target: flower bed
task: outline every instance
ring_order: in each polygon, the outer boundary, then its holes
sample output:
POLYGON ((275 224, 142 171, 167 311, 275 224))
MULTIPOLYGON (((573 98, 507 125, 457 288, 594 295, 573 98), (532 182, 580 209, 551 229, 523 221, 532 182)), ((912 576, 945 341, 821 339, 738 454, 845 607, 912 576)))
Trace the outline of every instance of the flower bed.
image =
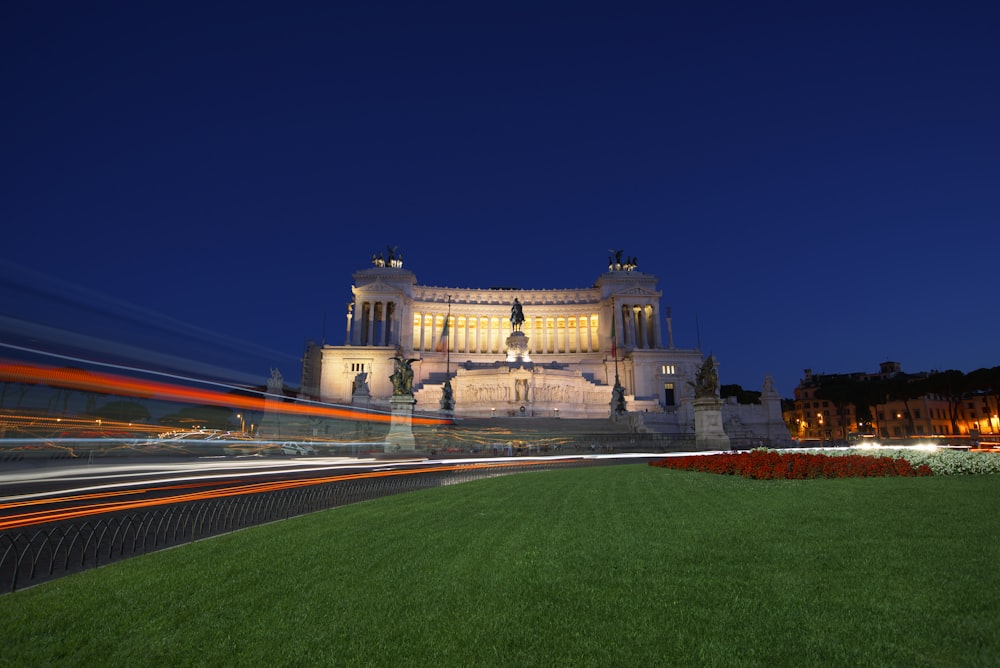
POLYGON ((974 452, 946 449, 898 448, 881 447, 872 449, 862 448, 806 451, 834 456, 856 456, 860 455, 877 456, 888 456, 906 459, 914 468, 925 464, 937 475, 969 475, 1000 474, 1000 454, 988 452, 974 452))
POLYGON ((770 450, 754 450, 749 452, 673 457, 650 462, 651 466, 740 476, 755 479, 797 479, 899 476, 908 477, 933 475, 932 469, 924 464, 915 467, 902 458, 861 455, 848 455, 832 456, 816 453, 782 452, 770 450))

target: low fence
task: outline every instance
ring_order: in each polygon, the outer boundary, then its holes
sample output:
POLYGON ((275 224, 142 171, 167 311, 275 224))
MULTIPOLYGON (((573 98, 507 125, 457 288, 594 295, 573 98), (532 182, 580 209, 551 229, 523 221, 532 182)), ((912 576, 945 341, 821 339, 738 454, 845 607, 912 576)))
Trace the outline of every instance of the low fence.
POLYGON ((89 519, 0 532, 0 592, 8 592, 113 562, 241 529, 318 511, 397 494, 516 473, 595 464, 593 460, 557 461, 527 465, 523 463, 443 471, 430 470, 425 472, 341 481, 307 487, 199 502, 182 503, 139 512, 116 513, 89 519))

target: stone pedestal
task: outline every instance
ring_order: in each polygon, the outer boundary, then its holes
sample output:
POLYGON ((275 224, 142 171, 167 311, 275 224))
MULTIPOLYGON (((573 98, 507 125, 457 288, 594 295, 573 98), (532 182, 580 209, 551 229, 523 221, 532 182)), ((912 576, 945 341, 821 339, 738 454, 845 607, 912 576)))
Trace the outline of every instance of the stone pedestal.
POLYGON ((413 408, 416 402, 412 395, 394 395, 390 397, 391 411, 391 417, 390 430, 386 437, 387 442, 384 448, 384 453, 415 453, 417 449, 412 430, 412 420, 413 408))
POLYGON ((515 331, 507 338, 505 342, 507 353, 506 362, 531 362, 528 343, 529 339, 522 331, 515 331))
POLYGON ((696 448, 700 450, 730 450, 730 441, 728 435, 724 432, 722 417, 722 401, 715 397, 701 397, 694 400, 695 433, 696 448))

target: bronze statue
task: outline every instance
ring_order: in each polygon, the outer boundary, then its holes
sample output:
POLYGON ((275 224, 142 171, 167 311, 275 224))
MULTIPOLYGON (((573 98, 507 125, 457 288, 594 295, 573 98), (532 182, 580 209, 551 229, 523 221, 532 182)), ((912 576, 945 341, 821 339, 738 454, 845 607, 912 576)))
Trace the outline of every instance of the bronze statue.
POLYGON ((412 396, 413 392, 413 383, 414 373, 412 367, 412 362, 420 360, 417 358, 403 358, 401 349, 397 348, 397 355, 392 358, 395 362, 395 371, 389 378, 393 386, 393 395, 396 396, 408 395, 412 396))
POLYGON ((718 388, 718 375, 715 363, 714 356, 710 355, 704 360, 702 365, 696 373, 696 381, 694 384, 696 398, 716 397, 716 393, 718 388))
POLYGON ((510 323, 511 321, 512 331, 520 331, 524 321, 522 306, 517 298, 515 297, 511 310, 510 323))

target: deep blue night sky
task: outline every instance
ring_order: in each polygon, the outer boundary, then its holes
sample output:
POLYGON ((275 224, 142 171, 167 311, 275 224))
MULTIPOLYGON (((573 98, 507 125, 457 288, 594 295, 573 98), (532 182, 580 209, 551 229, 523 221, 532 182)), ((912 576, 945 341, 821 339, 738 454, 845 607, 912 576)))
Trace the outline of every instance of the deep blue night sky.
POLYGON ((658 278, 664 305, 672 307, 676 343, 718 356, 721 381, 756 389, 772 373, 782 396, 790 396, 805 367, 828 373, 876 370, 880 361, 898 360, 907 372, 1000 365, 996 251, 1000 248, 1000 11, 986 3, 692 3, 608 4, 565 3, 441 4, 237 3, 7 2, 0 25, 3 132, 0 262, 0 340, 91 351, 102 358, 153 359, 153 350, 192 361, 262 382, 274 366, 295 384, 306 339, 342 342, 352 272, 369 266, 372 253, 396 245, 421 284, 466 287, 572 288, 590 286, 606 268, 609 249, 622 249, 658 278))

